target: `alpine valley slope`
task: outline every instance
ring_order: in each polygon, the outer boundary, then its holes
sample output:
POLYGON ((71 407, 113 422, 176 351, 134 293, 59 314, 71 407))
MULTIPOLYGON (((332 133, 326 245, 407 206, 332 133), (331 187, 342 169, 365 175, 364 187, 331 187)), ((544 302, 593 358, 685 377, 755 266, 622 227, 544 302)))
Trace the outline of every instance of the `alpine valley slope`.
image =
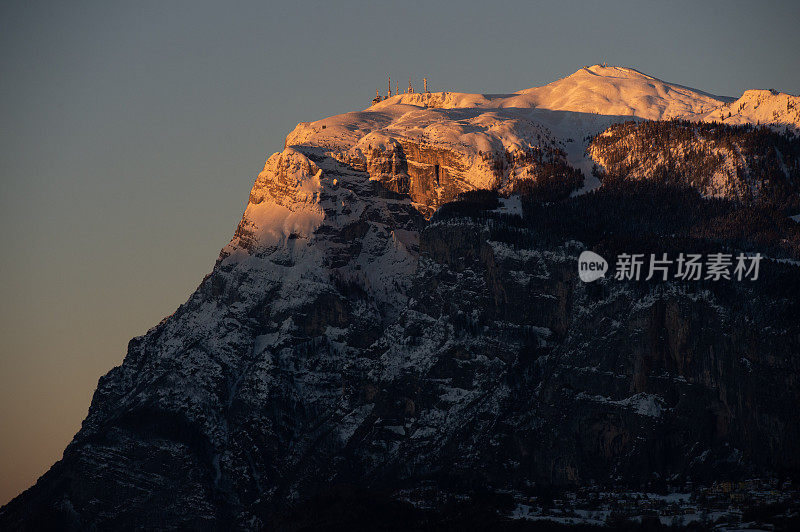
MULTIPOLYGON (((776 262, 768 273, 793 282, 777 291, 766 283, 629 284, 608 279, 587 286, 577 280, 576 255, 595 244, 591 236, 544 234, 524 193, 534 183, 563 184, 559 203, 543 202, 538 213, 558 208, 548 220, 604 202, 636 206, 643 196, 635 190, 628 195, 581 194, 598 186, 588 144, 611 125, 632 119, 751 122, 755 106, 667 83, 632 69, 595 65, 543 87, 502 95, 435 93, 396 95, 364 110, 298 125, 258 175, 240 224, 212 270, 189 300, 145 335, 131 340, 124 362, 100 379, 88 416, 62 458, 35 485, 0 510, 0 529, 80 528, 293 528, 288 513, 342 483, 385 494, 387 500, 411 500, 432 510, 475 489, 524 497, 541 488, 611 484, 639 490, 658 480, 705 482, 743 476, 796 475, 800 464, 800 425, 794 411, 800 402, 798 326, 793 319, 797 268, 776 262), (481 196, 480 214, 463 198, 481 196), (494 191, 488 195, 462 195, 478 189, 494 191)), ((795 105, 796 96, 760 92, 758 109, 795 105)), ((782 155, 786 181, 796 187, 800 163, 788 152, 782 155)), ((654 224, 658 202, 629 216, 654 224)), ((775 128, 800 127, 797 116, 781 112, 775 128)), ((674 225, 656 228, 666 235, 684 230, 674 225)), ((704 207, 706 199, 689 195, 687 200, 704 207)))

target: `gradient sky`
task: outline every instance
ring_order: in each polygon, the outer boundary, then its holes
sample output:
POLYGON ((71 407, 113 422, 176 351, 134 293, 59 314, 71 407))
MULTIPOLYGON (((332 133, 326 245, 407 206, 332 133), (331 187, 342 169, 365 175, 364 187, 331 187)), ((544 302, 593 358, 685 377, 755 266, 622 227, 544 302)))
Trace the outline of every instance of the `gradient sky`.
POLYGON ((0 505, 33 483, 56 460, 79 427, 100 376, 122 362, 129 338, 143 333, 183 302, 211 268, 219 250, 231 237, 244 208, 253 179, 296 123, 366 107, 389 73, 404 86, 408 77, 428 77, 431 90, 498 93, 542 85, 599 61, 633 67, 660 78, 718 94, 738 96, 747 88, 774 88, 795 94, 800 93, 800 3, 796 2, 552 2, 416 2, 405 0, 382 3, 225 2, 3 2, 0 8, 0 388, 0 505))

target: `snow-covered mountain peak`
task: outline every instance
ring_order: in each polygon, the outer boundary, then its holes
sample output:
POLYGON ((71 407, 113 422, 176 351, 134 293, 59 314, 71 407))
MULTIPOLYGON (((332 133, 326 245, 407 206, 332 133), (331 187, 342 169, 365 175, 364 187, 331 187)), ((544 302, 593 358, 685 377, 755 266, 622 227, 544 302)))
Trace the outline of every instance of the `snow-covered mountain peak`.
MULTIPOLYGON (((594 65, 546 86, 503 95, 446 92, 396 95, 369 108, 298 125, 257 176, 239 227, 212 270, 185 304, 143 336, 131 340, 125 362, 100 380, 86 420, 63 456, 33 487, 0 511, 0 529, 297 529, 293 516, 310 515, 315 526, 342 525, 340 508, 425 508, 413 522, 472 524, 473 516, 496 515, 511 502, 575 490, 602 508, 617 499, 631 503, 653 487, 700 486, 686 499, 696 511, 706 483, 721 478, 772 478, 800 469, 800 425, 793 405, 800 403, 796 317, 799 298, 783 288, 800 284, 792 265, 765 259, 758 283, 730 278, 696 283, 662 279, 633 283, 610 275, 590 287, 578 280, 578 254, 593 248, 605 254, 650 249, 762 253, 777 257, 797 257, 798 234, 783 205, 795 207, 800 164, 796 137, 755 129, 648 119, 676 116, 696 120, 781 120, 795 110, 798 98, 769 91, 749 91, 732 103, 625 68, 594 65), (385 500, 324 491, 341 484, 387 495, 385 500), (567 198, 591 187, 595 163, 609 186, 580 198, 567 198), (707 201, 673 182, 738 201, 707 201), (458 522, 438 518, 438 507, 454 508, 458 522), (471 493, 476 482, 493 490, 488 497, 471 493), (623 498, 611 489, 636 490, 623 498)), ((585 522, 602 525, 600 509, 585 522)), ((652 513, 652 498, 642 501, 642 509, 652 513)))
POLYGON ((525 89, 509 94, 475 94, 451 92, 398 94, 371 106, 370 111, 397 111, 406 106, 449 109, 472 108, 495 108, 542 109, 624 117, 633 116, 652 120, 666 119, 709 111, 735 98, 711 95, 703 91, 664 81, 629 67, 593 65, 583 67, 574 73, 544 86, 525 89))
POLYGON ((653 120, 668 119, 708 111, 732 100, 731 98, 716 96, 698 90, 667 82, 628 67, 611 67, 596 65, 582 68, 573 74, 544 86, 524 90, 517 93, 523 96, 515 101, 529 100, 536 108, 623 117, 629 116, 653 120))
POLYGON ((454 92, 404 93, 383 99, 364 110, 299 124, 287 137, 285 145, 302 151, 306 146, 321 149, 342 163, 365 169, 372 179, 392 183, 396 191, 410 192, 414 201, 430 209, 450 200, 460 192, 477 188, 512 189, 516 180, 532 177, 525 170, 531 158, 559 157, 588 176, 587 190, 597 185, 590 176, 593 163, 585 155, 586 139, 601 132, 614 123, 632 119, 656 120, 699 115, 719 107, 732 100, 664 81, 628 67, 594 65, 581 68, 573 74, 544 86, 503 94, 477 94, 454 92), (519 157, 520 166, 500 159, 519 157), (424 186, 419 181, 424 173, 431 182, 424 186))
POLYGON ((586 72, 599 76, 608 77, 615 77, 635 79, 644 79, 661 81, 655 78, 630 67, 616 66, 605 66, 600 64, 596 64, 591 66, 586 66, 576 72, 573 76, 586 72))
POLYGON ((326 169, 319 169, 313 161, 329 159, 351 173, 348 179, 339 178, 339 187, 350 188, 360 186, 358 179, 375 180, 392 191, 407 195, 418 209, 429 216, 438 206, 454 199, 459 193, 476 189, 495 189, 510 194, 521 180, 534 179, 546 164, 556 163, 582 172, 585 177, 583 192, 600 185, 590 172, 596 162, 587 153, 588 139, 617 123, 629 120, 661 120, 675 118, 733 123, 762 123, 800 125, 797 97, 771 91, 748 91, 737 101, 658 79, 631 67, 592 65, 546 85, 505 94, 476 94, 447 91, 397 94, 358 111, 300 124, 286 137, 285 152, 271 157, 256 183, 238 234, 245 240, 255 239, 268 246, 313 233, 328 215, 341 208, 341 204, 324 206, 319 198, 336 196, 326 169))
POLYGON ((707 122, 720 122, 732 125, 750 124, 767 125, 779 130, 788 129, 800 130, 800 97, 772 90, 760 90, 746 90, 740 98, 734 101, 726 103, 715 109, 695 118, 707 122))

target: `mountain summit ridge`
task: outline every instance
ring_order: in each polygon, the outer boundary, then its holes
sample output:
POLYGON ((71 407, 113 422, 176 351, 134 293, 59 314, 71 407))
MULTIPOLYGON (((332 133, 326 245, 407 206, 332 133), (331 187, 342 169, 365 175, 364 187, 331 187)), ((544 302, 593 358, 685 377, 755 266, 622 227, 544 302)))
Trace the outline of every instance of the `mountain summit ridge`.
POLYGON ((797 98, 785 94, 748 91, 737 101, 664 81, 631 68, 593 65, 546 85, 503 95, 491 95, 450 92, 410 93, 394 95, 363 110, 298 124, 286 138, 286 147, 314 146, 325 150, 341 161, 363 167, 372 178, 389 183, 394 190, 407 192, 429 212, 459 193, 476 189, 496 189, 508 194, 519 182, 532 177, 528 161, 532 158, 556 159, 582 172, 585 179, 579 193, 595 189, 599 184, 592 171, 598 161, 592 159, 588 141, 613 124, 627 120, 655 120, 676 119, 711 122, 726 112, 725 123, 770 125, 776 129, 800 130, 800 115, 796 111, 797 98), (433 190, 421 191, 414 173, 421 168, 436 171, 446 170, 451 179, 448 187, 435 186, 433 190), (396 166, 409 150, 425 153, 426 163, 419 157, 411 158, 417 166, 406 171, 396 166), (522 164, 500 162, 498 154, 522 160, 522 164), (447 161, 433 153, 448 153, 447 161), (398 174, 408 175, 410 179, 398 179, 398 174))

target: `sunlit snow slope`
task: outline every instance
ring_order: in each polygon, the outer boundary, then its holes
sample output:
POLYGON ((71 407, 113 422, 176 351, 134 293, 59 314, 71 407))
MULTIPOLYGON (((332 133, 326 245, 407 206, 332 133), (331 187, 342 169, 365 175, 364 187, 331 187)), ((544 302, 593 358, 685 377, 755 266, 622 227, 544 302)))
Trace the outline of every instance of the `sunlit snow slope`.
POLYGON ((720 122, 731 125, 752 124, 768 125, 776 130, 791 129, 800 130, 800 97, 791 95, 773 90, 747 90, 740 98, 691 119, 697 119, 708 122, 720 122))
POLYGON ((418 210, 427 215, 462 192, 477 189, 495 189, 510 195, 521 180, 536 178, 543 166, 555 164, 583 172, 584 184, 575 195, 598 187, 599 181, 591 173, 596 162, 587 151, 589 138, 620 122, 631 120, 660 120, 676 118, 709 121, 718 120, 733 124, 756 123, 800 128, 796 97, 772 91, 747 91, 740 99, 718 96, 660 80, 631 68, 593 65, 544 86, 498 95, 445 92, 399 94, 364 109, 298 125, 286 138, 285 152, 272 155, 256 183, 238 234, 246 240, 272 242, 296 234, 308 234, 335 205, 322 206, 320 198, 341 195, 328 176, 305 157, 311 152, 330 157, 349 169, 364 172, 390 190, 409 196, 418 210))
POLYGON ((399 94, 384 100, 364 110, 300 124, 287 136, 286 147, 314 146, 325 150, 342 162, 364 167, 373 179, 393 183, 404 172, 412 177, 407 191, 419 203, 431 208, 451 199, 458 192, 480 188, 492 188, 508 192, 518 180, 531 177, 526 169, 529 165, 512 163, 498 170, 498 154, 520 154, 551 157, 553 153, 584 173, 586 180, 581 193, 600 184, 590 173, 594 162, 586 153, 587 138, 603 131, 612 124, 631 119, 659 120, 677 118, 693 120, 722 120, 732 124, 752 123, 800 126, 795 97, 764 91, 747 91, 741 99, 717 96, 655 78, 631 68, 595 65, 582 68, 573 74, 544 86, 501 95, 490 95, 449 92, 399 94), (451 178, 448 187, 415 193, 413 171, 398 167, 396 160, 410 151, 424 153, 413 162, 418 167, 438 172, 446 171, 451 178), (448 158, 433 156, 434 152, 450 154, 448 158))

